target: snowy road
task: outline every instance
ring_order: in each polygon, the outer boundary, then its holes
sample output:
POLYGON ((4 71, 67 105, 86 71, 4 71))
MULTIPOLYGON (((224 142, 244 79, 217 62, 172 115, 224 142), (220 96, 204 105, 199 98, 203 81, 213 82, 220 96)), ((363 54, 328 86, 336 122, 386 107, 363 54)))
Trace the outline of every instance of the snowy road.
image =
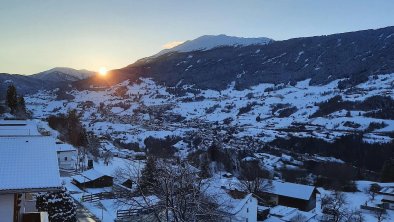
POLYGON ((98 221, 100 220, 94 219, 92 219, 96 217, 85 208, 82 205, 75 201, 75 202, 77 206, 77 221, 80 222, 100 222, 98 221))

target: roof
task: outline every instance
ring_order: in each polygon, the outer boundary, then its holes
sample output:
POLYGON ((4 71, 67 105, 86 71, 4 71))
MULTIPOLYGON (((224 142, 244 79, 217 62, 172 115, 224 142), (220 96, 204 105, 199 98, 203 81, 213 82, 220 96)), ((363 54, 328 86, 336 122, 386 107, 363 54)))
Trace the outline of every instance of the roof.
POLYGON ((0 120, 0 136, 41 136, 41 135, 38 131, 37 124, 36 122, 29 120, 0 120))
POLYGON ((55 144, 53 138, 38 136, 36 137, 0 137, 0 179, 0 192, 4 192, 13 190, 34 189, 57 188, 61 186, 57 156, 56 152, 53 148, 55 144))
POLYGON ((90 170, 85 171, 80 174, 72 177, 73 179, 80 183, 84 183, 90 181, 95 180, 99 178, 104 176, 108 176, 94 169, 90 169, 90 170))
POLYGON ((76 151, 76 148, 69 144, 56 144, 56 148, 57 152, 61 152, 72 151, 76 151))
POLYGON ((233 206, 234 207, 230 209, 229 208, 228 213, 236 215, 234 214, 236 214, 242 210, 242 209, 247 203, 250 198, 253 198, 253 195, 251 194, 247 194, 249 195, 246 195, 243 199, 239 200, 237 204, 233 206))
POLYGON ((314 186, 310 186, 306 185, 292 183, 277 181, 272 181, 272 189, 268 191, 267 192, 267 193, 294 198, 299 199, 305 200, 309 200, 311 196, 314 192, 316 190, 314 186))
POLYGON ((378 192, 382 194, 390 195, 394 196, 394 187, 385 187, 383 188, 378 192))
POLYGON ((280 218, 279 222, 280 221, 284 221, 288 222, 296 220, 296 218, 299 217, 297 220, 298 221, 304 222, 308 221, 316 216, 316 214, 314 213, 301 211, 295 208, 278 205, 270 209, 270 213, 271 217, 269 218, 280 218))

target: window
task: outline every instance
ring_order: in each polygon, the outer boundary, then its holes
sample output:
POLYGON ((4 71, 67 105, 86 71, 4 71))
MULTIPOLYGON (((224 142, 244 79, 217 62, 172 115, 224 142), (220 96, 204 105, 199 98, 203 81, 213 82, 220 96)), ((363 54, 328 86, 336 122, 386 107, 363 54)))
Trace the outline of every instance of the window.
POLYGON ((66 157, 64 157, 64 159, 66 162, 68 158, 66 157))
POLYGON ((249 213, 249 208, 247 208, 247 213, 249 213))

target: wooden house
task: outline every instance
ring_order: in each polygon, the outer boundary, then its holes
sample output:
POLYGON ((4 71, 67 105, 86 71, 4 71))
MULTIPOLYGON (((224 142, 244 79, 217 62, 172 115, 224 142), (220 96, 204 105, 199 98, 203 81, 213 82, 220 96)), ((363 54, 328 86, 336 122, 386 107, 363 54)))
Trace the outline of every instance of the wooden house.
POLYGON ((103 174, 99 172, 94 169, 90 169, 90 170, 85 171, 80 174, 72 177, 72 183, 73 183, 77 186, 82 189, 89 188, 98 188, 109 187, 113 185, 113 177, 103 174))
POLYGON ((267 191, 265 191, 265 195, 266 193, 276 205, 280 205, 289 207, 296 208, 302 211, 309 211, 315 209, 316 205, 316 195, 320 192, 315 188, 317 187, 305 185, 292 183, 277 181, 272 181, 272 187, 267 191))

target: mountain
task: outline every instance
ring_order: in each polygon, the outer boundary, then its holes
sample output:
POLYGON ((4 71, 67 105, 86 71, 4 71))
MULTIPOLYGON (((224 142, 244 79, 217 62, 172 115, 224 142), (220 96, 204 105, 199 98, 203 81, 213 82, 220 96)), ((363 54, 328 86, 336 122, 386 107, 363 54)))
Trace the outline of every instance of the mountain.
POLYGON ((68 82, 80 80, 88 78, 96 74, 96 73, 91 71, 85 70, 78 70, 70 68, 62 67, 58 67, 52 69, 35 74, 31 75, 31 77, 42 80, 46 81, 63 82, 68 82))
POLYGON ((54 68, 46 71, 31 75, 10 74, 6 73, 0 73, 0 99, 3 99, 6 91, 9 84, 13 84, 17 87, 18 93, 23 94, 28 94, 37 92, 39 90, 48 90, 58 88, 62 88, 67 87, 69 83, 76 81, 85 79, 91 77, 97 73, 91 71, 85 70, 77 70, 70 68, 61 68, 54 68))
POLYGON ((39 89, 47 88, 47 85, 45 81, 38 79, 36 79, 26 75, 10 74, 4 73, 0 73, 0 99, 4 97, 6 91, 9 84, 13 84, 17 86, 18 92, 22 94, 35 92, 39 89))
POLYGON ((189 40, 179 45, 169 49, 164 49, 154 56, 162 55, 171 52, 188 52, 200 50, 209 50, 217 47, 226 46, 236 46, 259 45, 265 45, 274 41, 268 38, 263 37, 257 38, 248 38, 229 36, 223 34, 221 35, 205 35, 197 38, 193 40, 189 40))
POLYGON ((136 81, 141 77, 150 78, 159 83, 169 86, 193 85, 196 89, 210 89, 221 90, 227 88, 233 81, 237 89, 245 89, 262 83, 291 84, 307 79, 311 79, 311 85, 325 84, 334 80, 348 78, 340 83, 341 87, 348 87, 366 81, 370 75, 394 73, 394 26, 380 29, 344 33, 329 35, 290 39, 282 41, 275 41, 265 45, 252 45, 235 47, 225 46, 202 51, 164 53, 159 56, 142 59, 126 67, 111 71, 108 78, 91 78, 76 82, 76 86, 83 89, 87 89, 92 85, 109 86, 119 83, 125 80, 136 81))

